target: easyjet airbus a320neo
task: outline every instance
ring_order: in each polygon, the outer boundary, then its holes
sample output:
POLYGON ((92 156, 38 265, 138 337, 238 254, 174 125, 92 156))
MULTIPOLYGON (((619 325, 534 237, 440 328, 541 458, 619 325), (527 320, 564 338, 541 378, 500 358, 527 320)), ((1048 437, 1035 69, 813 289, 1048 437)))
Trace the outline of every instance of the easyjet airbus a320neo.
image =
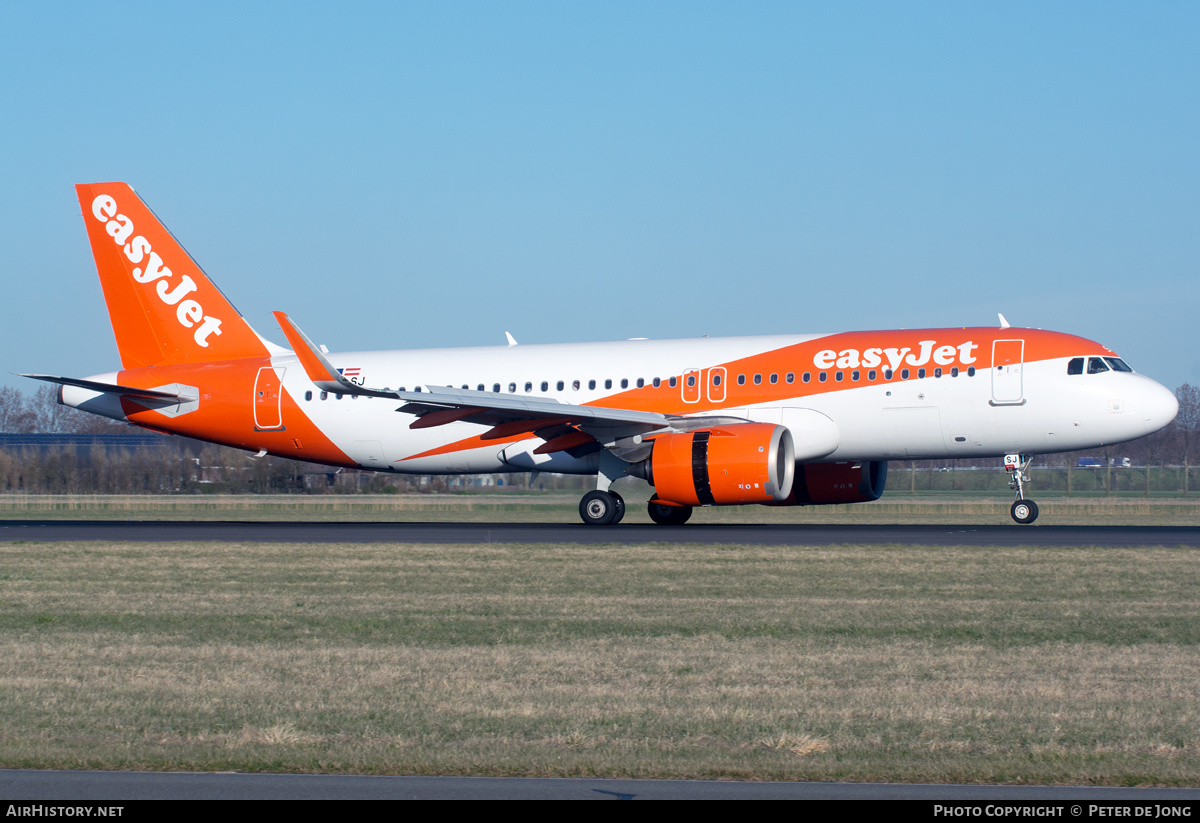
POLYGON ((290 349, 272 343, 256 333, 128 185, 104 182, 76 187, 121 358, 121 370, 84 379, 27 374, 60 385, 61 403, 142 427, 279 456, 338 466, 417 474, 543 471, 597 476, 597 487, 579 503, 583 523, 603 526, 621 521, 626 503, 609 487, 627 474, 642 478, 654 488, 648 514, 658 524, 683 524, 697 505, 810 505, 878 500, 885 488, 887 460, 1003 457, 1016 497, 1011 516, 1019 523, 1032 523, 1039 510, 1024 494, 1028 461, 1035 454, 1097 447, 1141 437, 1170 423, 1179 408, 1171 391, 1132 370, 1113 350, 1071 334, 1019 328, 958 328, 551 345, 511 345, 483 348, 337 353, 315 346, 284 312, 274 312, 290 349))

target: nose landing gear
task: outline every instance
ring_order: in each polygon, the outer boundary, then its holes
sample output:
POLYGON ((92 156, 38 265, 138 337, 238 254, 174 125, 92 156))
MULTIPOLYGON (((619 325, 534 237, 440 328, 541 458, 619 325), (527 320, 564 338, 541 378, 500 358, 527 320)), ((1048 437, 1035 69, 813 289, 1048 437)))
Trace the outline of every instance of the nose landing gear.
POLYGON ((1005 456, 1005 469, 1009 475, 1009 486, 1014 492, 1016 499, 1011 508, 1010 513, 1014 521, 1022 525, 1031 524, 1037 519, 1039 511, 1036 503, 1025 498, 1024 489, 1024 483, 1031 480, 1025 472, 1032 458, 1028 455, 1010 454, 1005 456))

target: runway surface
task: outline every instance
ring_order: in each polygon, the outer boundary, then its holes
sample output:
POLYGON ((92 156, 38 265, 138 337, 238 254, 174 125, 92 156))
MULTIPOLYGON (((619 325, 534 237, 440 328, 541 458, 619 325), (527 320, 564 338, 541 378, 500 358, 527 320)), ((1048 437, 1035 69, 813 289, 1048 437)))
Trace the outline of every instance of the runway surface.
POLYGON ((443 777, 203 773, 0 770, 0 795, 8 802, 24 800, 80 801, 250 799, 321 800, 378 799, 570 799, 619 800, 642 799, 808 799, 893 799, 971 802, 989 801, 1039 803, 1056 800, 1081 803, 1086 814, 1088 801, 1106 803, 1150 802, 1191 807, 1200 797, 1200 789, 1172 789, 1129 787, 1007 786, 862 783, 790 783, 780 782, 527 778, 443 777))
POLYGON ((645 524, 623 524, 611 527, 590 527, 579 524, 510 523, 417 523, 341 522, 29 520, 0 520, 0 541, 74 541, 87 540, 164 542, 169 541, 360 543, 547 543, 578 544, 683 542, 704 544, 809 545, 889 545, 1058 546, 1177 546, 1200 547, 1200 527, 1078 526, 771 525, 691 525, 668 527, 645 524))

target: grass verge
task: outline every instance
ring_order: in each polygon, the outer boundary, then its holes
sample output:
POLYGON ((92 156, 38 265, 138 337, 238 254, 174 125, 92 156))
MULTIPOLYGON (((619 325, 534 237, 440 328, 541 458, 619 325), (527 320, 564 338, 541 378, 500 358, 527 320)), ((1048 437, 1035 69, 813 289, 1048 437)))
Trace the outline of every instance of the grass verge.
POLYGON ((0 543, 0 767, 249 770, 324 772, 1056 783, 1123 785, 1200 785, 1200 575, 1194 549, 1043 549, 890 547, 526 546, 0 543))

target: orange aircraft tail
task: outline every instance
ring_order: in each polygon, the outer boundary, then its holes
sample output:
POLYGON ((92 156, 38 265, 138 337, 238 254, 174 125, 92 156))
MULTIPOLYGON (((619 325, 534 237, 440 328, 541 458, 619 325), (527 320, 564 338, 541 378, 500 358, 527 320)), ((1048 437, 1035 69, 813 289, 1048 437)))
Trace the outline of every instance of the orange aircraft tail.
POLYGON ((267 346, 133 190, 125 182, 80 184, 76 188, 124 369, 180 363, 226 360, 269 355, 267 346))

